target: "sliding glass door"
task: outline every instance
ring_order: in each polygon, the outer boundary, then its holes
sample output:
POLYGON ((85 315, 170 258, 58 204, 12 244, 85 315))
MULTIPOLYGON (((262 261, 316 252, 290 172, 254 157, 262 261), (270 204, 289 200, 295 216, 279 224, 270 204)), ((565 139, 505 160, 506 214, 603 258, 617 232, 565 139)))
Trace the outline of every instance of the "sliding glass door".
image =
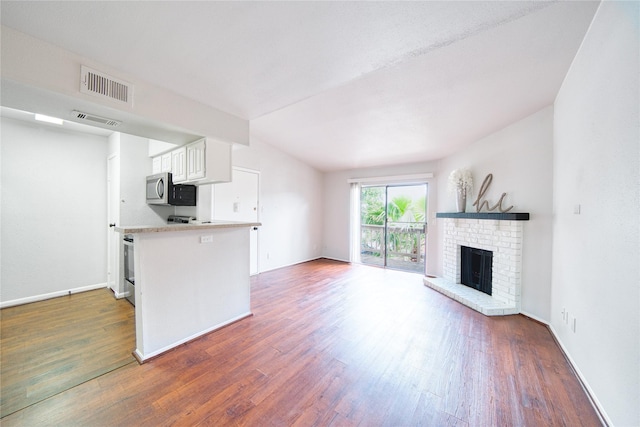
POLYGON ((386 250, 386 187, 382 186, 369 186, 361 188, 360 202, 360 260, 365 264, 381 266, 385 266, 386 250))
POLYGON ((362 186, 360 194, 360 259, 362 263, 402 270, 425 273, 426 236, 427 184, 362 186))

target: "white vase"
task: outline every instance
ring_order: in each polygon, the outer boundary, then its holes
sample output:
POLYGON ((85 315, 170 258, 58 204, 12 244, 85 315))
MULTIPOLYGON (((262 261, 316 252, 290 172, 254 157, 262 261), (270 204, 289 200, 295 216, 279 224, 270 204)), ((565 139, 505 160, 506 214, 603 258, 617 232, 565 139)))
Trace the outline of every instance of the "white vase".
POLYGON ((466 212, 466 191, 462 190, 458 190, 460 191, 457 191, 457 195, 456 204, 457 212, 462 213, 466 212))

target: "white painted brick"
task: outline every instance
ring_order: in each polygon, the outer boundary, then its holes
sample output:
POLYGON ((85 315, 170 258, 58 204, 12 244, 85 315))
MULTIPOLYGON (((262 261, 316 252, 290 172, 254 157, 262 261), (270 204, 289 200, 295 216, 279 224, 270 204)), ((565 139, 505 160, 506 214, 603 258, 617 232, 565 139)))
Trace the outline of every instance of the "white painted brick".
POLYGON ((439 279, 451 284, 446 287, 446 292, 434 285, 428 285, 456 299, 474 309, 489 315, 513 314, 518 313, 520 308, 522 240, 523 230, 522 222, 515 221, 479 220, 447 218, 445 222, 443 269, 444 279, 439 279), (460 246, 468 246, 493 252, 493 296, 486 295, 459 284, 460 280, 460 246))

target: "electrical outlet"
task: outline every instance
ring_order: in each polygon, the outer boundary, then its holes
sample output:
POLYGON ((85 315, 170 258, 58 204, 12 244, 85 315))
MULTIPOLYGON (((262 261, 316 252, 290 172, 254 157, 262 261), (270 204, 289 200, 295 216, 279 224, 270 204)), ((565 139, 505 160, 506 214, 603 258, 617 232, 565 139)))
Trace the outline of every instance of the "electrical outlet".
POLYGON ((561 315, 562 313, 562 320, 565 321, 566 314, 566 310, 563 306, 562 310, 561 315))
POLYGON ((213 241, 213 235, 208 235, 206 236, 201 236, 200 239, 200 243, 212 243, 213 241))

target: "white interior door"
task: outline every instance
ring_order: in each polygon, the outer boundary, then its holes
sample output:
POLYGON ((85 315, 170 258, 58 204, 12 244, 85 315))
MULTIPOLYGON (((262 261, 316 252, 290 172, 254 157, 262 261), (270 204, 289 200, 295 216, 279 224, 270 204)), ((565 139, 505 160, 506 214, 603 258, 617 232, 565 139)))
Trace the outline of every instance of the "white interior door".
POLYGON ((119 250, 120 246, 120 234, 115 231, 112 225, 118 225, 119 220, 120 192, 120 161, 119 154, 108 158, 108 172, 107 176, 108 194, 108 221, 107 252, 108 256, 107 265, 107 271, 108 277, 107 279, 108 287, 112 289, 117 296, 121 293, 119 276, 120 276, 119 250))
MULTIPOLYGON (((234 168, 232 172, 232 182, 213 185, 213 220, 221 220, 251 222, 259 222, 259 172, 245 169, 234 168)), ((250 274, 253 275, 257 274, 259 270, 258 261, 258 227, 252 227, 250 231, 250 274)))

